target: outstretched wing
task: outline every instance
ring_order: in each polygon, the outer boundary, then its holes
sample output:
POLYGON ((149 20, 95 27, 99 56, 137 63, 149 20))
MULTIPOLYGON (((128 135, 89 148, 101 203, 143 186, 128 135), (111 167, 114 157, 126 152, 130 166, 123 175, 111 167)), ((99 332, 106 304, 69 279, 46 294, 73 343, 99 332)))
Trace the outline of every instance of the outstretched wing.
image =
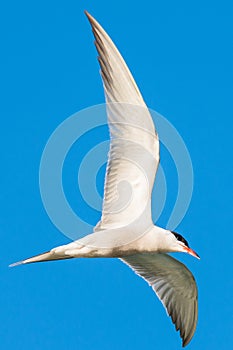
POLYGON ((95 44, 99 55, 98 59, 100 64, 105 93, 107 108, 108 122, 110 131, 111 141, 105 180, 104 197, 102 215, 101 220, 94 230, 112 229, 125 226, 138 222, 135 226, 139 228, 138 221, 144 226, 143 229, 151 224, 151 193, 159 161, 159 143, 152 119, 135 82, 129 70, 120 54, 110 38, 94 18, 86 12, 86 14, 90 22, 95 38, 95 44))
POLYGON ((153 289, 163 304, 168 314, 175 325, 176 329, 180 331, 180 335, 183 341, 183 347, 187 345, 193 337, 196 327, 198 313, 197 298, 197 288, 195 280, 191 272, 186 267, 186 266, 177 260, 166 254, 139 254, 135 255, 129 256, 120 259, 124 262, 136 272, 140 276, 144 278, 153 289))

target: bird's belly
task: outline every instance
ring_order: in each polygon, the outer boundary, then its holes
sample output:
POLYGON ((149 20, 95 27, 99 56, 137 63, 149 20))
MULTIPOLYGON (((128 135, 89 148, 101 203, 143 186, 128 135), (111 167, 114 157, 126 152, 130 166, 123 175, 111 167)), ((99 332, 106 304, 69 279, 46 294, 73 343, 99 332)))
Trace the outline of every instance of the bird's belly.
POLYGON ((56 250, 62 249, 62 250, 66 255, 74 257, 122 257, 127 255, 131 255, 139 253, 150 253, 158 251, 158 245, 156 241, 156 235, 150 230, 147 232, 140 235, 136 238, 128 237, 128 243, 126 234, 119 233, 115 230, 110 232, 109 231, 97 232, 89 235, 77 241, 71 243, 66 246, 61 247, 56 250))
POLYGON ((64 253, 67 255, 74 257, 85 257, 89 258, 94 257, 92 258, 101 257, 118 258, 123 256, 136 254, 141 252, 140 250, 131 247, 127 248, 123 246, 110 248, 100 248, 88 246, 84 246, 82 247, 73 249, 69 249, 64 253))

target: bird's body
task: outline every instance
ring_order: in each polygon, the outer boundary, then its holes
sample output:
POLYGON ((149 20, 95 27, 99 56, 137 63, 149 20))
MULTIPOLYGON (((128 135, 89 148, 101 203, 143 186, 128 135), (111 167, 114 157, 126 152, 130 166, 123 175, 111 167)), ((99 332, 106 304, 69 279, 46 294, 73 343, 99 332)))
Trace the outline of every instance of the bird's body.
POLYGON ((172 252, 186 252, 197 257, 199 256, 188 246, 187 241, 177 233, 155 226, 152 221, 151 208, 151 195, 155 177, 159 162, 159 140, 151 116, 132 76, 119 52, 107 34, 93 17, 86 13, 91 25, 96 40, 95 44, 99 54, 99 60, 106 98, 109 129, 110 129, 111 142, 105 179, 105 185, 102 217, 92 233, 78 240, 65 245, 54 248, 50 251, 11 265, 16 265, 44 261, 77 258, 113 257, 119 258, 150 284, 164 305, 180 333, 183 340, 183 346, 187 345, 193 336, 196 327, 197 315, 197 287, 192 274, 183 264, 165 253, 172 252))
MULTIPOLYGON (((119 244, 128 235, 127 230, 118 229, 112 230, 98 231, 88 235, 74 242, 54 248, 49 252, 47 252, 47 260, 52 260, 52 258, 56 259, 56 257, 61 256, 65 258, 77 258, 84 257, 88 258, 93 257, 116 257, 118 258, 134 254, 145 253, 157 253, 177 251, 176 248, 176 240, 169 230, 166 230, 156 226, 152 226, 148 231, 143 233, 140 237, 123 245, 119 244), (171 241, 174 241, 174 249, 172 249, 171 241)), ((25 263, 36 262, 39 257, 44 260, 43 254, 37 257, 33 257, 18 263, 25 263)))

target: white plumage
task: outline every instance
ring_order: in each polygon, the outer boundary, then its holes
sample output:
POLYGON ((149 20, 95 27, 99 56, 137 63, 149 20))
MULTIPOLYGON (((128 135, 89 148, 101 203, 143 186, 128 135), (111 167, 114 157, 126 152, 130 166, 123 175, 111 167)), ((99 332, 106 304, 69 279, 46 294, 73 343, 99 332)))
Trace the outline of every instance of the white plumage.
POLYGON ((11 265, 12 266, 42 261, 55 260, 84 257, 118 257, 149 283, 163 304, 180 334, 183 340, 183 346, 187 345, 191 339, 195 331, 197 319, 197 287, 192 273, 180 262, 165 253, 170 252, 186 252, 197 257, 199 256, 188 246, 187 241, 180 235, 153 225, 151 211, 151 194, 159 161, 159 141, 152 119, 146 105, 130 72, 119 52, 107 34, 94 18, 86 12, 95 37, 95 44, 99 55, 98 59, 100 64, 107 106, 107 112, 111 141, 105 178, 104 196, 101 221, 96 225, 93 233, 69 244, 55 248, 47 252, 11 265))

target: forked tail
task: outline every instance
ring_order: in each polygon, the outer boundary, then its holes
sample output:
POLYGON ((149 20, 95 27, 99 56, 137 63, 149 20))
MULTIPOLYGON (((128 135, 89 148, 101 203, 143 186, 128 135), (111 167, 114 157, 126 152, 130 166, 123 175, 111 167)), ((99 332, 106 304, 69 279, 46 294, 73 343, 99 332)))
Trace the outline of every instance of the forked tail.
POLYGON ((69 259, 73 257, 60 254, 62 255, 57 254, 56 255, 54 251, 49 251, 32 257, 21 261, 19 261, 10 265, 9 266, 9 267, 13 267, 18 265, 25 264, 33 263, 38 262, 42 262, 56 260, 69 259))

